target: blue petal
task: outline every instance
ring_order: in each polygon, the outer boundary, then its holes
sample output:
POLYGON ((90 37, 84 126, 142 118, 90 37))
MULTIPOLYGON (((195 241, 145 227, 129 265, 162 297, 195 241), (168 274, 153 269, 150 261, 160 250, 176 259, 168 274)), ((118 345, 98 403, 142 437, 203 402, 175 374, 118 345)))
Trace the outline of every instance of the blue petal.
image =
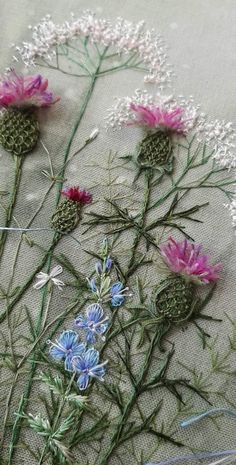
POLYGON ((96 342, 96 333, 93 331, 89 329, 86 333, 86 340, 88 344, 91 344, 96 342))
POLYGON ((71 349, 74 344, 78 341, 78 335, 75 331, 69 330, 65 331, 59 336, 58 343, 67 350, 71 349))
POLYGON ((85 351, 86 347, 87 346, 83 343, 78 344, 76 343, 72 348, 71 353, 73 358, 74 357, 79 356, 85 351))
POLYGON ((97 334, 104 334, 106 331, 109 325, 109 323, 107 322, 104 323, 96 327, 96 330, 97 334))
POLYGON ((56 346, 52 346, 49 351, 50 355, 54 358, 59 360, 64 359, 65 355, 66 355, 65 351, 56 346))
POLYGON ((124 301, 125 301, 125 297, 121 295, 114 295, 111 300, 111 303, 113 307, 118 307, 122 305, 123 305, 124 301))
POLYGON ((65 364, 64 362, 65 369, 66 371, 70 371, 70 372, 74 371, 74 369, 72 363, 73 356, 71 352, 70 354, 67 355, 65 359, 65 364))
POLYGON ((77 316, 75 320, 75 325, 79 327, 80 328, 87 328, 88 326, 88 324, 87 319, 81 316, 77 316))
POLYGON ((97 263, 96 261, 95 268, 96 272, 98 275, 102 274, 102 265, 100 261, 98 261, 97 263))
POLYGON ((97 290, 96 282, 95 278, 93 278, 89 281, 89 285, 91 289, 95 294, 97 290))
POLYGON ((112 259, 109 257, 107 257, 105 264, 105 271, 108 272, 111 270, 113 263, 112 259))
POLYGON ((112 295, 117 294, 122 290, 124 286, 123 287, 123 283, 119 282, 117 282, 113 284, 111 288, 111 293, 112 295))
POLYGON ((103 315, 103 311, 102 307, 98 304, 94 303, 96 304, 92 304, 87 308, 86 312, 88 319, 89 320, 95 323, 99 322, 102 319, 103 315))
POLYGON ((89 372, 90 376, 95 377, 101 380, 103 380, 104 375, 106 374, 106 369, 105 371, 104 365, 98 365, 96 366, 92 368, 91 368, 89 372))
POLYGON ((96 349, 92 348, 88 349, 80 358, 83 358, 86 368, 90 369, 91 368, 97 365, 99 361, 99 353, 96 349))
POLYGON ((77 384, 80 390, 84 390, 88 387, 89 381, 89 375, 86 373, 84 373, 80 375, 77 381, 77 384))

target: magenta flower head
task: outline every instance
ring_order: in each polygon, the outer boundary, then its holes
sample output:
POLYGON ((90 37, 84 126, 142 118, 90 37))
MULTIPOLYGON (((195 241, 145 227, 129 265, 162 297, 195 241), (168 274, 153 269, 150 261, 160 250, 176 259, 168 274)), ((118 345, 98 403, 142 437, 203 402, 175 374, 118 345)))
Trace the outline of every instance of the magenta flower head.
POLYGON ((67 187, 65 188, 61 191, 62 195, 75 202, 77 202, 84 205, 86 204, 90 204, 92 201, 92 196, 88 191, 80 189, 79 186, 75 186, 73 187, 67 187))
POLYGON ((128 122, 128 125, 132 125, 143 126, 147 127, 151 129, 163 130, 167 131, 172 132, 178 135, 186 135, 188 131, 187 124, 191 119, 186 117, 184 108, 177 106, 174 108, 165 108, 165 106, 157 106, 153 105, 149 106, 145 106, 140 104, 131 103, 130 108, 134 114, 134 118, 128 122))
POLYGON ((160 248, 162 257, 170 270, 174 273, 182 275, 185 278, 198 284, 206 284, 217 281, 219 277, 219 273, 222 268, 222 264, 220 263, 213 265, 209 264, 209 256, 201 254, 202 247, 201 245, 197 245, 186 240, 179 242, 175 241, 171 236, 167 243, 162 245, 160 248))
POLYGON ((30 76, 24 76, 20 74, 17 74, 15 70, 11 70, 6 78, 0 79, 0 106, 7 108, 14 108, 21 109, 33 107, 47 107, 55 103, 59 100, 59 97, 55 97, 53 93, 48 90, 48 80, 39 74, 30 76))

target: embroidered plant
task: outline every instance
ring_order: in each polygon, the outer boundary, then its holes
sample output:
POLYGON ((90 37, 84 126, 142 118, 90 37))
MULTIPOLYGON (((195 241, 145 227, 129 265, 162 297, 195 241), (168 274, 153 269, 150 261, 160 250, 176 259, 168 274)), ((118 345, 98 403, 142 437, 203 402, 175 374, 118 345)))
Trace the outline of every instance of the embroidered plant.
MULTIPOLYGON (((66 170, 70 162, 98 137, 98 129, 94 129, 85 141, 72 151, 80 135, 79 126, 88 107, 96 82, 104 76, 125 70, 144 72, 146 82, 155 82, 160 90, 169 82, 171 74, 162 40, 155 32, 145 30, 143 23, 134 25, 119 18, 114 24, 88 13, 57 26, 48 15, 32 31, 32 39, 17 48, 16 62, 20 57, 25 64, 49 68, 53 74, 62 73, 68 81, 71 76, 88 86, 78 102, 78 112, 60 162, 58 153, 44 147, 49 167, 40 173, 49 186, 25 228, 21 228, 14 210, 20 179, 18 175, 6 213, 5 229, 15 221, 21 234, 6 287, 1 283, 0 299, 3 306, 0 321, 3 328, 1 364, 4 385, 10 386, 8 394, 1 399, 4 409, 0 439, 0 457, 10 465, 30 459, 31 463, 61 465, 84 462, 99 465, 114 463, 142 464, 159 460, 160 448, 167 442, 176 448, 185 445, 193 451, 194 446, 177 427, 182 419, 197 408, 197 400, 206 408, 222 399, 222 391, 214 385, 214 373, 224 376, 230 386, 233 373, 228 367, 236 346, 233 331, 226 354, 219 352, 211 331, 220 320, 203 311, 211 299, 222 268, 220 262, 212 266, 211 261, 193 241, 189 224, 195 223, 197 233, 201 233, 201 211, 209 206, 207 202, 196 204, 195 190, 206 189, 209 195, 215 188, 233 202, 235 179, 228 169, 235 167, 234 141, 235 133, 230 123, 208 120, 191 99, 164 97, 160 91, 156 97, 139 90, 132 98, 121 98, 107 116, 108 126, 124 128, 127 135, 135 125, 145 131, 135 155, 123 156, 109 152, 107 162, 105 145, 101 165, 97 154, 91 156, 88 168, 94 200, 91 208, 82 212, 82 206, 91 204, 92 194, 77 187, 62 187, 71 175, 66 170), (180 331, 191 322, 200 336, 196 350, 199 358, 210 352, 212 366, 207 373, 196 373, 175 350, 173 340, 184 339, 188 351, 187 333, 180 331), (31 247, 32 269, 25 282, 15 285, 16 272, 21 264, 24 243, 31 247), (135 184, 124 181, 133 166, 130 161, 138 165, 138 174, 143 173, 135 184), (44 228, 38 228, 38 218, 52 237, 48 245, 37 239, 44 228), (91 257, 97 261, 91 275, 85 272, 91 257), (200 317, 210 323, 206 330, 197 323, 200 317), (26 292, 33 287, 35 301, 31 302, 26 292), (109 237, 100 248, 100 235, 109 237), (48 216, 45 206, 47 201, 52 207, 48 216), (36 446, 32 444, 31 429, 35 434, 36 446), (63 237, 66 245, 62 254, 61 244, 63 237), (168 275, 163 278, 163 261, 168 275), (147 442, 147 447, 142 446, 141 435, 147 442), (58 278, 63 268, 63 282, 58 278)), ((46 80, 39 75, 22 78, 14 74, 2 94, 2 102, 9 106, 3 113, 13 111, 25 118, 30 107, 47 106, 57 101, 48 90, 46 80)), ((4 229, 0 244, 0 257, 3 252, 8 230, 4 229)), ((224 402, 229 406, 232 398, 225 395, 224 402)), ((78 164, 81 169, 85 160, 81 157, 78 164)), ((15 157, 19 166, 22 157, 15 157)), ((218 309, 222 318, 224 309, 218 309)))

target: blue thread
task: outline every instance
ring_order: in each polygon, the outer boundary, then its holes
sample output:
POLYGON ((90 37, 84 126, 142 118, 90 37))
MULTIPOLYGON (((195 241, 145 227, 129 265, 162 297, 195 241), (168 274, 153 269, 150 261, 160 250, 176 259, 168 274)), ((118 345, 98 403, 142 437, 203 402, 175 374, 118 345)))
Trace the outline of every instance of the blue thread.
POLYGON ((214 452, 210 452, 195 454, 188 455, 178 456, 173 457, 167 460, 156 463, 150 462, 143 465, 167 465, 178 462, 178 461, 199 460, 204 459, 221 457, 229 455, 236 455, 236 449, 231 450, 219 451, 214 452))
POLYGON ((224 413, 230 416, 235 417, 236 417, 236 411, 233 411, 229 409, 221 407, 217 408, 215 408, 208 411, 195 416, 189 417, 191 418, 186 419, 180 423, 180 426, 184 428, 189 426, 196 422, 209 416, 213 414, 222 413, 224 413))

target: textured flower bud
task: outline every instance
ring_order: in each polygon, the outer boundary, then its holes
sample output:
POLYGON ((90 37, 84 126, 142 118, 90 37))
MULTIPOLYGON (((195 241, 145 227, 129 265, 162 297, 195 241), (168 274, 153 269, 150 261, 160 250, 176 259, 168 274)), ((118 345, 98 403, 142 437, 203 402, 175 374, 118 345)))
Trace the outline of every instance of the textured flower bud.
POLYGON ((185 280, 182 276, 175 276, 164 279, 160 284, 155 295, 155 304, 158 315, 162 316, 166 319, 172 322, 179 322, 187 318, 191 313, 194 295, 194 284, 185 280))
POLYGON ((148 134, 139 144, 137 162, 138 160, 139 165, 145 168, 153 168, 167 164, 171 155, 172 151, 172 145, 170 137, 168 133, 160 131, 156 131, 158 132, 148 134))
POLYGON ((57 231, 63 233, 68 233, 74 230, 79 222, 80 216, 80 206, 77 202, 69 200, 64 200, 57 208, 56 212, 53 215, 51 221, 51 227, 57 231))
POLYGON ((62 193, 66 198, 57 208, 56 212, 53 215, 51 221, 51 227, 57 231, 63 233, 69 233, 75 229, 80 219, 80 211, 83 205, 91 203, 92 197, 90 193, 77 187, 68 187, 64 189, 63 188, 62 193))
POLYGON ((0 143, 5 150, 19 156, 23 155, 29 152, 33 149, 37 142, 39 137, 39 127, 38 123, 33 114, 28 113, 15 109, 10 109, 5 111, 3 115, 0 119, 0 143))

